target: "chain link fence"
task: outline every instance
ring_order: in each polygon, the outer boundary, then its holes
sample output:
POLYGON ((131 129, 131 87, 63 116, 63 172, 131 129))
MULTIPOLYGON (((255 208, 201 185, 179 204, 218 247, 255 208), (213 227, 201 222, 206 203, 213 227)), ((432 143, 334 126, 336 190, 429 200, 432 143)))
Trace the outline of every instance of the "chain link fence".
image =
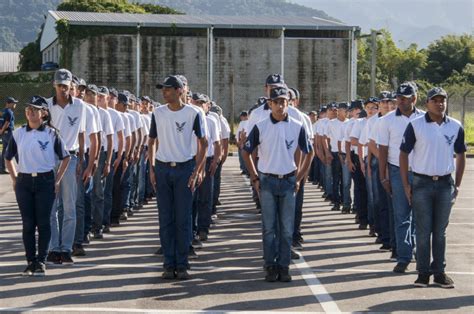
POLYGON ((458 120, 463 124, 465 131, 466 141, 470 146, 474 146, 474 90, 466 89, 467 90, 462 90, 451 92, 448 91, 449 98, 448 99, 448 114, 454 118, 458 120))

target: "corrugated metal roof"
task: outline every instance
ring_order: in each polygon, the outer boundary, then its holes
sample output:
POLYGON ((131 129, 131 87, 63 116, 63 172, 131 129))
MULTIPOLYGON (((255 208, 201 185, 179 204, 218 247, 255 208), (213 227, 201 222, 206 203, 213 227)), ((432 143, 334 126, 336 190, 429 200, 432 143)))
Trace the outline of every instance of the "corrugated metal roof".
POLYGON ((0 73, 5 72, 17 72, 20 59, 20 53, 18 52, 0 52, 0 73))
POLYGON ((287 16, 283 17, 253 16, 209 16, 203 15, 199 16, 187 15, 136 14, 124 13, 105 13, 83 12, 55 11, 50 11, 50 14, 56 19, 67 19, 71 25, 121 26, 136 26, 139 22, 142 27, 167 27, 208 28, 212 26, 215 28, 268 29, 279 29, 283 28, 290 29, 317 29, 348 30, 354 28, 345 24, 314 17, 291 17, 287 16))

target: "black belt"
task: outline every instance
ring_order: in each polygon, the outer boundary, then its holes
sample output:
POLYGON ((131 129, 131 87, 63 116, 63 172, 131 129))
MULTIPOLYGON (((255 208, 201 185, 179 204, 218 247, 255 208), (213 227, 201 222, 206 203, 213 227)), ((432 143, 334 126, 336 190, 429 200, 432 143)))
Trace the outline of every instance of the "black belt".
POLYGON ((268 173, 263 173, 262 171, 262 174, 268 176, 280 179, 284 179, 289 178, 295 175, 296 173, 296 171, 294 171, 287 174, 283 175, 272 174, 268 173))
POLYGON ((433 181, 445 180, 446 179, 451 178, 451 174, 440 176, 431 176, 423 174, 415 173, 414 171, 413 175, 416 176, 423 178, 425 178, 429 179, 433 181))
POLYGON ((77 153, 77 151, 76 150, 73 150, 69 151, 69 154, 72 155, 76 155, 77 153))
POLYGON ((18 173, 18 177, 45 177, 54 176, 54 172, 52 170, 48 172, 38 173, 18 173))
POLYGON ((195 159, 190 159, 190 160, 183 162, 164 162, 157 160, 156 161, 158 164, 169 167, 174 168, 180 166, 182 166, 194 160, 195 159))

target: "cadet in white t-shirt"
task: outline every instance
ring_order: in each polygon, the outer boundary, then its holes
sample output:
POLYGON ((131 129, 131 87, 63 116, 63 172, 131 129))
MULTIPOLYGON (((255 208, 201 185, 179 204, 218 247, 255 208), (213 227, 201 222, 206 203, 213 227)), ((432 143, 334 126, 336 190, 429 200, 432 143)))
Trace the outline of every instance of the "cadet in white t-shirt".
POLYGON ((244 148, 244 159, 249 170, 252 183, 255 189, 259 194, 262 207, 262 228, 264 257, 266 273, 265 280, 271 282, 278 280, 285 282, 293 280, 289 273, 289 267, 291 255, 291 247, 294 226, 296 194, 299 188, 299 183, 306 175, 312 158, 307 158, 312 150, 312 145, 302 123, 289 116, 288 111, 289 96, 287 87, 276 87, 271 90, 270 95, 271 113, 267 118, 260 121, 255 125, 247 138, 244 148), (259 154, 258 172, 250 155, 258 146, 259 154), (295 155, 298 148, 304 156, 302 161, 299 165, 295 163, 295 155))
POLYGON ((195 189, 197 177, 201 170, 198 165, 203 164, 207 149, 207 137, 203 111, 190 105, 184 104, 181 98, 183 93, 183 82, 175 76, 167 76, 163 83, 156 86, 162 90, 163 97, 168 104, 159 107, 154 110, 149 135, 149 160, 154 171, 150 171, 150 179, 156 191, 159 215, 160 233, 160 241, 164 258, 164 271, 162 275, 163 279, 174 279, 185 280, 189 278, 188 269, 188 254, 191 235, 192 203, 192 195, 195 189), (199 139, 196 155, 192 148, 192 141, 196 141, 193 134, 199 139))
POLYGON ((242 176, 243 175, 248 175, 248 172, 245 166, 245 163, 242 157, 242 153, 243 145, 245 138, 245 132, 246 126, 248 122, 248 112, 246 111, 242 111, 239 116, 240 121, 238 127, 236 134, 236 139, 238 150, 239 160, 239 164, 242 176))

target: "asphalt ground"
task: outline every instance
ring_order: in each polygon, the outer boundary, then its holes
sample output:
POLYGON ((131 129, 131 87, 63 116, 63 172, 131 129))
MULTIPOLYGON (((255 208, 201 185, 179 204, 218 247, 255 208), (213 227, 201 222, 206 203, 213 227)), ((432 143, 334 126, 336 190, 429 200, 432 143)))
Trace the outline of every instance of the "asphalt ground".
POLYGON ((260 223, 260 216, 254 208, 248 182, 239 172, 237 157, 230 157, 224 167, 221 199, 222 205, 218 207, 219 218, 202 250, 198 250, 199 258, 191 261, 191 281, 165 281, 160 278, 162 259, 154 254, 159 244, 156 202, 150 203, 121 226, 115 228, 101 240, 92 241, 86 248, 87 256, 75 258, 75 266, 48 266, 46 278, 21 277, 20 273, 25 269, 24 253, 21 238, 21 221, 9 177, 5 175, 0 176, 0 311, 16 312, 39 311, 60 313, 117 312, 234 312, 238 311, 319 312, 413 312, 474 313, 474 192, 474 160, 469 159, 464 181, 447 230, 447 272, 455 281, 456 289, 444 289, 433 286, 426 288, 414 288, 412 284, 416 280, 415 263, 410 264, 410 273, 400 275, 392 272, 394 262, 389 261, 389 253, 380 251, 367 231, 358 231, 353 216, 331 211, 328 203, 321 198, 322 192, 315 186, 307 183, 304 206, 303 231, 305 242, 302 257, 291 265, 292 283, 269 283, 264 281, 260 223))

